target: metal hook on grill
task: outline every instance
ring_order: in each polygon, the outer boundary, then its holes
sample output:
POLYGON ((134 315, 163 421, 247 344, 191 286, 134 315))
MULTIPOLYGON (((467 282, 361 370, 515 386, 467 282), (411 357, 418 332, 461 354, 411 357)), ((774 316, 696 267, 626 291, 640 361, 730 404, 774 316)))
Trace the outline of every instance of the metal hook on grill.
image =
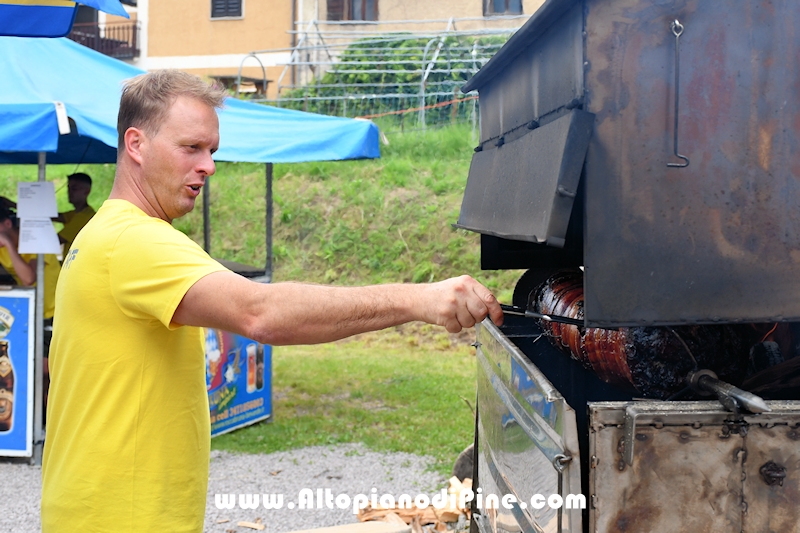
MULTIPOLYGON (((572 456, 567 454, 558 454, 553 457, 552 463, 558 474, 557 487, 558 494, 563 497, 564 488, 563 487, 563 481, 564 471, 572 460, 572 456)), ((558 508, 557 521, 557 530, 559 533, 563 531, 562 525, 563 521, 563 506, 558 508)))
POLYGON ((566 468, 573 458, 569 455, 563 454, 558 454, 553 457, 552 463, 554 467, 559 473, 563 473, 566 468))
POLYGON ((683 163, 667 163, 667 166, 673 168, 683 168, 689 166, 689 160, 686 156, 679 154, 678 147, 679 106, 679 83, 680 61, 679 55, 680 47, 679 39, 684 30, 684 27, 677 18, 670 25, 672 32, 675 36, 675 102, 674 125, 674 155, 684 161, 683 163))

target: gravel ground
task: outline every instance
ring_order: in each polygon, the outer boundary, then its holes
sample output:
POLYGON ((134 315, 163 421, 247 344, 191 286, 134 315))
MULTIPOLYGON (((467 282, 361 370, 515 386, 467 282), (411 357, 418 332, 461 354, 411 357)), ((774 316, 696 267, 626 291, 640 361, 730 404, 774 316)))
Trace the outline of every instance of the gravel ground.
MULTIPOLYGON (((246 532, 254 530, 236 526, 238 521, 254 522, 258 519, 266 525, 265 533, 277 533, 357 522, 351 509, 328 508, 323 502, 323 509, 288 509, 290 502, 300 504, 298 497, 302 489, 311 489, 315 497, 317 489, 329 489, 333 499, 342 494, 352 498, 360 493, 370 497, 374 488, 378 496, 385 494, 415 496, 420 493, 432 494, 447 486, 443 476, 427 471, 432 459, 404 453, 382 453, 370 451, 362 445, 351 444, 335 446, 307 448, 270 454, 243 455, 212 451, 205 528, 206 533, 246 532), (238 500, 240 495, 283 495, 283 508, 268 510, 261 505, 256 509, 240 509, 238 500), (235 495, 237 500, 234 509, 217 509, 215 498, 216 494, 235 495)), ((3 512, 0 516, 0 531, 11 533, 35 533, 40 531, 39 508, 41 485, 41 468, 22 463, 0 462, 0 500, 3 504, 3 512)))

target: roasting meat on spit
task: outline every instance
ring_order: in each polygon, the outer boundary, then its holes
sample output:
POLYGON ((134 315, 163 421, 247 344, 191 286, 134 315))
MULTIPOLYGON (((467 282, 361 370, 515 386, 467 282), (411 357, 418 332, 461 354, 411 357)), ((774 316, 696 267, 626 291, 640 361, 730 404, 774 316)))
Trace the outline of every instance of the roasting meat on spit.
MULTIPOLYGON (((615 329, 589 328, 550 321, 540 321, 542 329, 554 345, 575 359, 605 382, 628 390, 647 398, 665 399, 685 388, 687 375, 699 369, 710 369, 724 382, 740 384, 745 377, 750 356, 750 347, 759 340, 757 330, 749 325, 700 325, 665 327, 631 327, 615 329)), ((530 295, 529 309, 537 313, 583 320, 583 273, 578 269, 559 272, 552 276, 530 295)))

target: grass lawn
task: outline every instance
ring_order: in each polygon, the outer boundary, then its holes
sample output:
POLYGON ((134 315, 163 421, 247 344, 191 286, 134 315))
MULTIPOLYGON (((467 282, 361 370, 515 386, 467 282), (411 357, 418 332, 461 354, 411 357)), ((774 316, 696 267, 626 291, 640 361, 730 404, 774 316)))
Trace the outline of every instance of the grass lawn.
POLYGON ((211 441, 214 449, 255 453, 266 453, 313 445, 361 442, 376 450, 401 451, 435 457, 435 469, 447 477, 459 452, 471 442, 474 422, 475 374, 474 348, 470 346, 473 330, 455 337, 427 326, 406 326, 385 332, 363 335, 353 340, 315 346, 276 347, 273 351, 273 420, 220 436, 211 441))

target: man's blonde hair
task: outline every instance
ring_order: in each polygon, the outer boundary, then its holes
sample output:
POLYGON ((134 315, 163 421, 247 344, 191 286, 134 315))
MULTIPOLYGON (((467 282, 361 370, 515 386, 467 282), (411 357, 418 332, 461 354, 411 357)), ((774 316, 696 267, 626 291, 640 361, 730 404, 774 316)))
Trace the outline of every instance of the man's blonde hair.
POLYGON ((177 70, 166 69, 147 73, 128 80, 123 87, 118 118, 118 150, 124 150, 124 135, 128 128, 135 127, 141 129, 150 135, 156 135, 163 122, 169 109, 178 97, 183 96, 196 99, 213 108, 221 108, 226 95, 224 91, 210 86, 196 76, 177 70))

